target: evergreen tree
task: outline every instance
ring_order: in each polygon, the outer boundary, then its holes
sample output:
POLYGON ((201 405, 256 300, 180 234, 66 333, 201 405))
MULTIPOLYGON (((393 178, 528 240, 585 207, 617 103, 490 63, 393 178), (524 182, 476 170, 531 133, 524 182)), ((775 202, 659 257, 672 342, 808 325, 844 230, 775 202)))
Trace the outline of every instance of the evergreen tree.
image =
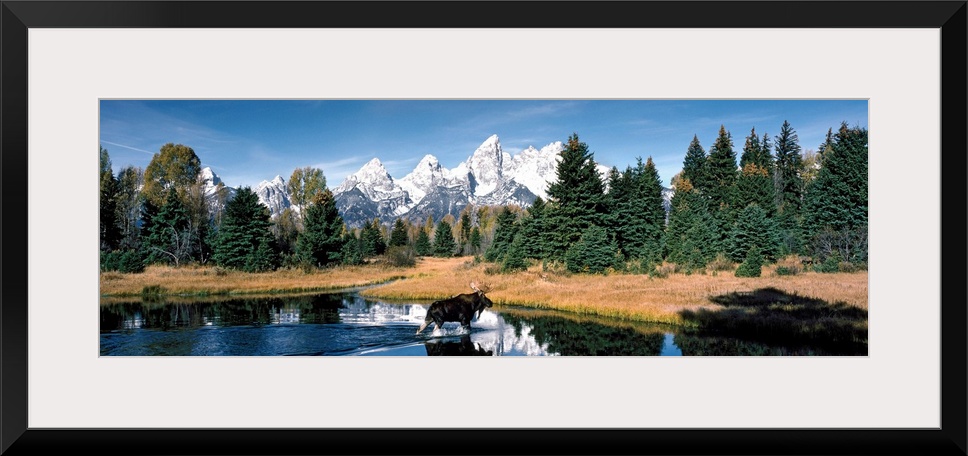
POLYGON ((222 223, 215 241, 213 259, 219 266, 251 272, 259 272, 275 269, 278 259, 274 247, 274 238, 271 232, 271 224, 269 211, 259 200, 257 195, 248 187, 241 187, 233 199, 227 203, 222 223))
POLYGON ((340 250, 340 255, 341 263, 345 265, 359 265, 364 263, 363 241, 355 235, 352 231, 347 230, 342 238, 342 246, 340 250))
POLYGON ((609 217, 616 244, 626 259, 639 259, 651 264, 661 261, 662 238, 665 226, 665 209, 663 204, 661 179, 650 156, 644 164, 641 158, 636 158, 636 166, 627 168, 625 173, 620 176, 613 176, 610 180, 615 185, 606 196, 609 203, 609 217))
POLYGON ((519 234, 521 238, 523 254, 527 258, 541 259, 545 257, 545 247, 544 249, 545 235, 547 229, 544 217, 545 213, 546 205, 544 201, 541 197, 537 197, 533 204, 528 208, 526 214, 520 219, 515 240, 519 234))
POLYGON ((784 121, 780 133, 776 138, 775 147, 776 152, 775 163, 775 180, 778 212, 799 216, 802 196, 802 182, 801 178, 802 166, 801 148, 798 142, 798 137, 794 129, 790 125, 788 121, 784 121))
POLYGON ((743 261, 736 270, 734 274, 737 277, 760 277, 763 263, 763 259, 759 251, 756 246, 752 246, 748 250, 743 261))
POLYGON ((527 269, 528 265, 525 252, 525 246, 527 242, 522 233, 518 232, 515 236, 508 249, 502 264, 502 272, 513 272, 527 269))
POLYGON ((756 204, 765 211, 768 217, 772 217, 775 213, 775 190, 772 177, 767 169, 753 162, 749 162, 742 169, 736 184, 736 197, 737 207, 744 208, 751 204, 756 204))
POLYGON ((824 156, 823 163, 805 198, 804 227, 811 236, 815 257, 831 255, 836 251, 843 261, 867 262, 868 199, 868 131, 859 127, 850 128, 843 122, 824 156), (830 244, 824 248, 823 243, 830 244))
POLYGON ((427 256, 432 255, 433 251, 429 236, 425 229, 420 229, 417 238, 416 237, 414 248, 417 255, 422 256, 427 256))
POLYGON ((570 246, 579 240, 582 233, 594 226, 604 226, 603 214, 605 209, 603 199, 604 187, 592 154, 584 142, 579 141, 578 134, 574 133, 569 138, 556 170, 557 180, 549 185, 547 193, 553 204, 548 219, 548 225, 551 229, 547 244, 551 258, 562 258, 570 246))
POLYGON ((731 136, 724 126, 721 126, 718 137, 711 148, 707 162, 707 166, 709 183, 706 192, 710 199, 710 209, 717 212, 730 211, 734 205, 735 183, 738 177, 736 155, 734 151, 731 136))
POLYGON ((481 247, 482 243, 482 237, 480 229, 478 226, 474 226, 471 231, 469 243, 472 249, 472 253, 476 255, 479 251, 481 247))
POLYGON ((683 162, 683 166, 681 178, 688 179, 692 184, 693 188, 704 190, 707 186, 708 182, 707 175, 707 156, 695 134, 694 137, 690 143, 683 162))
POLYGON ((803 183, 802 176, 803 167, 802 162, 801 149, 798 143, 798 136, 787 120, 783 122, 780 133, 775 140, 775 161, 774 178, 777 206, 777 221, 780 228, 784 253, 796 253, 802 249, 803 235, 801 224, 801 211, 803 183))
POLYGON ((462 247, 468 243, 472 226, 470 215, 466 207, 465 210, 461 212, 460 223, 459 221, 460 227, 459 232, 460 234, 459 239, 459 243, 462 247))
POLYGON ((706 200, 699 191, 694 189, 688 179, 681 179, 672 200, 672 208, 665 234, 665 249, 668 261, 673 262, 688 270, 695 270, 704 268, 707 263, 713 259, 719 248, 713 227, 714 223, 712 216, 709 212, 706 200))
POLYGON ((754 127, 750 134, 746 139, 739 165, 741 169, 746 167, 749 164, 753 164, 768 171, 772 176, 773 160, 768 142, 768 136, 764 135, 762 142, 756 134, 754 127))
POLYGON ((458 246, 457 247, 453 234, 451 225, 446 220, 441 220, 436 227, 433 243, 433 255, 439 257, 453 257, 458 246))
POLYGON ((578 241, 567 250, 565 257, 566 268, 571 272, 580 273, 605 273, 609 268, 614 266, 617 247, 613 239, 609 236, 604 228, 597 226, 591 226, 580 236, 578 241))
POLYGON ((774 260, 778 257, 780 250, 780 242, 775 222, 767 216, 766 211, 755 203, 749 205, 740 212, 732 233, 729 254, 730 259, 737 262, 742 261, 747 254, 751 247, 756 247, 758 252, 767 259, 774 260))
POLYGON ((363 244, 364 257, 368 257, 382 255, 386 250, 386 245, 381 232, 381 226, 378 218, 376 218, 363 226, 360 234, 360 238, 363 244))
POLYGON ((297 242, 297 255, 305 262, 314 266, 323 267, 341 262, 341 254, 344 244, 342 237, 344 222, 338 211, 334 197, 331 191, 327 189, 316 195, 305 211, 304 220, 304 230, 297 242))
POLYGON ((100 222, 100 250, 109 251, 117 248, 122 238, 122 233, 117 221, 119 185, 113 174, 110 158, 107 150, 100 146, 100 178, 99 182, 100 192, 99 204, 100 222))
POLYGON ((177 266, 190 257, 191 243, 188 215, 173 186, 167 191, 164 203, 152 217, 151 222, 147 227, 146 234, 142 244, 147 263, 168 263, 177 266))
POLYGON ((485 253, 485 260, 494 262, 502 260, 515 236, 518 228, 516 224, 517 215, 508 206, 504 206, 498 215, 496 221, 496 227, 493 241, 491 245, 485 253))
POLYGON ((407 233, 407 227, 402 218, 398 218, 395 222, 390 237, 389 246, 404 246, 408 245, 409 241, 407 233))

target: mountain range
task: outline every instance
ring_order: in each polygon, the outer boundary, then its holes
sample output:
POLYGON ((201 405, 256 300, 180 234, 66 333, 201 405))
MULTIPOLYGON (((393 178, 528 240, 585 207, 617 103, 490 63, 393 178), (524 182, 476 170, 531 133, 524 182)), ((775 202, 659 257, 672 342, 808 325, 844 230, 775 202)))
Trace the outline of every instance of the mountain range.
MULTIPOLYGON (((467 204, 500 206, 512 204, 526 207, 533 203, 538 196, 546 200, 548 184, 557 180, 556 169, 564 144, 558 140, 539 149, 531 146, 512 156, 503 150, 498 135, 491 135, 463 162, 451 169, 444 168, 434 155, 425 155, 410 173, 398 179, 390 175, 379 158, 373 158, 352 174, 333 190, 339 212, 349 227, 358 227, 376 218, 386 223, 401 217, 420 224, 430 216, 436 221, 448 214, 458 217, 467 204)), ((263 181, 253 190, 274 217, 291 205, 285 179, 278 175, 271 180, 263 181)), ((211 192, 221 180, 208 167, 202 171, 211 192)), ((668 211, 673 190, 663 188, 663 197, 668 211)), ((604 179, 610 168, 599 164, 597 169, 604 179)))

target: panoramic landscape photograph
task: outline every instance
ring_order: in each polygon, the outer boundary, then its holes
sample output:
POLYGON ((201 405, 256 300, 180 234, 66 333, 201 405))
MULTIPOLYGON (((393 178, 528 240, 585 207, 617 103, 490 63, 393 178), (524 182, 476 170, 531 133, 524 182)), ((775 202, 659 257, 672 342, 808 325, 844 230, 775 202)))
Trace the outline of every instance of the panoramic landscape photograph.
POLYGON ((441 100, 103 99, 99 101, 99 303, 101 356, 623 356, 868 356, 868 103, 867 99, 441 100))

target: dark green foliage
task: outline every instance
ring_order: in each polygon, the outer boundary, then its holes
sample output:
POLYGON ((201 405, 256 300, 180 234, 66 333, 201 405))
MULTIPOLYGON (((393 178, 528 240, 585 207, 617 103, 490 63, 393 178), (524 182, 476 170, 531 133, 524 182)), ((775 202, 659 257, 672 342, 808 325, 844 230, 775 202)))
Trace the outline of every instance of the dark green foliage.
POLYGON ((503 261, 501 271, 507 273, 527 269, 528 264, 525 253, 525 246, 527 242, 522 233, 518 233, 514 238, 508 249, 503 261))
POLYGON ((397 219, 391 232, 389 246, 406 246, 409 242, 406 225, 402 219, 397 219))
POLYGON ((665 210, 663 206, 661 180, 650 156, 644 164, 639 157, 634 168, 628 167, 624 173, 620 175, 615 170, 610 177, 610 188, 605 198, 608 203, 608 219, 618 247, 624 255, 624 259, 639 259, 647 265, 657 264, 661 260, 662 240, 665 225, 665 210))
POLYGON ((421 229, 419 232, 414 246, 416 254, 420 256, 427 256, 432 255, 433 251, 429 236, 425 229, 421 229))
POLYGON ((527 213, 519 219, 518 224, 516 240, 518 235, 522 236, 522 248, 524 256, 528 258, 541 259, 545 257, 547 248, 545 248, 547 227, 545 218, 547 206, 542 198, 538 197, 532 205, 527 209, 527 213))
POLYGON ((470 215, 466 210, 461 214, 460 223, 460 235, 459 244, 462 246, 468 243, 470 235, 472 224, 471 220, 470 215))
POLYGON ((767 216, 766 211, 756 204, 751 204, 740 212, 732 231, 729 254, 730 259, 734 261, 741 261, 747 254, 750 248, 756 247, 758 252, 768 260, 775 260, 780 252, 780 240, 775 222, 767 216))
POLYGON ((583 232, 594 226, 604 226, 605 207, 603 198, 604 187, 592 154, 585 143, 580 141, 576 133, 569 137, 566 147, 561 153, 561 159, 556 169, 557 180, 548 187, 548 195, 551 203, 548 218, 549 235, 547 237, 548 256, 553 259, 562 259, 565 253, 581 236, 583 232))
POLYGON ((763 263, 763 259, 757 247, 753 246, 748 251, 744 261, 740 264, 735 273, 735 277, 760 277, 763 263))
POLYGON ((816 264, 814 268, 816 272, 825 273, 834 273, 839 272, 840 257, 838 253, 833 253, 835 254, 829 256, 820 263, 816 264))
POLYGON ((341 262, 341 252, 344 246, 344 239, 342 239, 343 221, 337 210, 335 199, 331 191, 327 189, 317 194, 307 208, 303 218, 304 230, 297 242, 296 251, 303 262, 318 267, 323 267, 341 262))
POLYGON ((693 187, 702 190, 708 187, 707 170, 707 157, 705 152, 699 142, 698 138, 695 134, 687 150, 683 163, 683 168, 681 177, 690 181, 693 187))
POLYGON ((435 232, 432 249, 433 255, 437 257, 450 257, 454 256, 455 252, 458 247, 453 236, 451 224, 442 219, 437 225, 435 232))
POLYGON ((580 237, 567 251, 565 257, 566 268, 571 272, 580 273, 605 273, 611 267, 615 265, 615 255, 617 251, 617 247, 613 239, 609 236, 604 228, 596 226, 591 226, 580 237))
POLYGON ((386 244, 382 236, 379 220, 375 219, 363 226, 360 234, 360 238, 363 244, 363 252, 365 257, 369 257, 381 255, 386 251, 386 244))
POLYGON ((868 151, 867 130, 858 127, 850 128, 844 122, 836 135, 832 146, 824 158, 823 164, 806 198, 805 228, 811 232, 817 232, 826 227, 838 231, 849 230, 868 225, 868 151))
POLYGON ((176 190, 173 186, 167 192, 167 196, 164 203, 151 218, 151 222, 146 226, 146 234, 142 242, 143 251, 147 263, 165 263, 177 265, 189 258, 192 244, 189 230, 189 219, 186 210, 178 197, 176 190))
POLYGON ((721 126, 718 137, 711 148, 707 162, 709 184, 707 189, 703 189, 710 200, 710 210, 717 212, 730 211, 735 204, 735 184, 738 177, 736 155, 734 151, 731 136, 724 126, 721 126))
POLYGON ((798 217, 800 212, 803 184, 801 175, 803 166, 802 161, 801 148, 798 142, 798 137, 795 131, 790 125, 788 121, 784 121, 780 133, 775 139, 775 173, 774 180, 776 187, 777 208, 779 212, 798 217))
POLYGON ((672 200, 672 210, 665 237, 665 243, 667 258, 670 262, 676 263, 686 271, 703 269, 707 263, 713 259, 718 249, 716 234, 714 230, 715 223, 705 200, 700 193, 692 188, 688 180, 680 183, 672 200))
POLYGON ((143 258, 140 251, 130 250, 117 250, 109 252, 101 252, 101 271, 116 271, 124 273, 138 273, 143 272, 145 267, 143 258))
POLYGON ((261 204, 256 194, 248 187, 241 187, 233 199, 226 204, 221 226, 216 239, 213 258, 218 266, 252 272, 273 270, 279 262, 274 248, 274 237, 271 231, 272 225, 268 208, 261 204))
POLYGON ((736 199, 737 207, 745 207, 751 204, 758 204, 771 218, 775 213, 775 189, 772 176, 767 169, 754 163, 748 163, 741 171, 736 184, 736 199))
POLYGON ((100 147, 100 170, 99 185, 100 189, 99 206, 100 230, 100 247, 102 251, 108 251, 117 248, 122 237, 122 233, 117 221, 119 185, 113 174, 110 158, 107 149, 100 147))
POLYGON ((748 164, 753 164, 766 170, 771 176, 774 164, 768 136, 764 135, 762 141, 757 136, 755 132, 755 128, 753 128, 745 143, 739 164, 740 168, 745 168, 748 164))
POLYGON ((340 255, 341 263, 345 265, 359 265, 364 263, 363 241, 351 232, 346 232, 342 239, 342 245, 340 251, 340 255))
POLYGON ((471 231, 469 242, 473 254, 477 254, 481 247, 482 237, 479 226, 474 226, 471 231))
POLYGON ((497 216, 494 238, 492 243, 485 253, 484 257, 486 261, 493 262, 500 262, 506 254, 509 247, 514 238, 517 233, 518 227, 516 223, 517 215, 506 205, 497 216))
POLYGON ((851 128, 842 123, 831 144, 827 147, 820 170, 805 197, 804 214, 804 227, 809 235, 811 253, 816 261, 822 261, 835 254, 843 261, 860 264, 867 263, 868 199, 868 133, 866 129, 858 127, 851 128))

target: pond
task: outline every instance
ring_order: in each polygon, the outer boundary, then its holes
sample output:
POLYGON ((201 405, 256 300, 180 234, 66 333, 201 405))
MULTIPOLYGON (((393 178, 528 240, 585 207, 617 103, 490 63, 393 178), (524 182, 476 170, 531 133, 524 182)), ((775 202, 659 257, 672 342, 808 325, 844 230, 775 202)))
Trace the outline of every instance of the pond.
POLYGON ((811 346, 790 347, 731 337, 701 335, 672 326, 637 323, 551 311, 502 306, 486 309, 465 331, 456 323, 447 323, 440 330, 431 326, 418 336, 415 332, 424 319, 429 303, 412 302, 398 303, 364 298, 354 291, 337 293, 213 300, 174 298, 159 302, 102 302, 100 308, 100 355, 105 356, 495 356, 684 356, 830 354, 811 346))

